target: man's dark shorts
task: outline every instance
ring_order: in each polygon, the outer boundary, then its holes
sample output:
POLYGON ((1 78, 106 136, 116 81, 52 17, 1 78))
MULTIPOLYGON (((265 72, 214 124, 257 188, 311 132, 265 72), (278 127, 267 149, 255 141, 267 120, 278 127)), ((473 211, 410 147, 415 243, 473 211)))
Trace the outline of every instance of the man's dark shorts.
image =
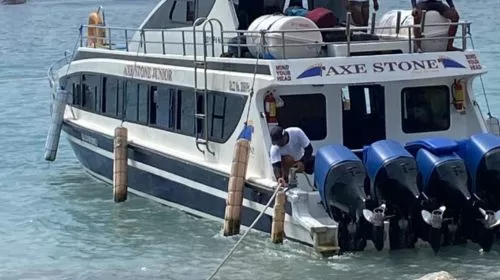
POLYGON ((441 15, 450 9, 450 7, 440 1, 425 1, 427 2, 423 2, 417 3, 416 7, 421 10, 431 11, 431 10, 439 12, 441 15))
POLYGON ((310 175, 313 174, 314 170, 315 160, 315 155, 311 156, 310 160, 306 161, 304 164, 304 172, 310 175))

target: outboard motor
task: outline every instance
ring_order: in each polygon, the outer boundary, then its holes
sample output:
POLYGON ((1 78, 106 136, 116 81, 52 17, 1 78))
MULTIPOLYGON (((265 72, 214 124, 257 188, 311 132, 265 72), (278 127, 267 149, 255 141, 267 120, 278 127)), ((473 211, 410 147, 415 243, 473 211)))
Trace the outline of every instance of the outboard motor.
POLYGON ((444 234, 444 244, 452 243, 457 244, 466 242, 466 237, 463 232, 464 228, 468 226, 464 224, 464 215, 469 210, 469 206, 472 202, 472 197, 468 189, 466 168, 464 162, 456 153, 458 150, 458 142, 447 138, 434 138, 410 142, 406 145, 406 149, 415 155, 419 171, 419 184, 421 184, 423 201, 421 215, 424 223, 421 222, 419 228, 419 237, 430 243, 436 253, 443 244, 441 238, 444 234))
POLYGON ((370 192, 374 205, 373 211, 367 210, 364 211, 364 217, 373 227, 372 239, 377 249, 382 250, 384 243, 383 237, 384 229, 384 220, 389 220, 389 241, 391 249, 408 248, 412 248, 417 240, 412 230, 412 214, 415 208, 419 206, 418 202, 420 193, 417 183, 417 176, 418 172, 415 160, 411 154, 400 144, 393 140, 380 140, 364 148, 363 155, 363 159, 370 181, 370 192))
POLYGON ((469 176, 469 185, 470 191, 476 196, 476 216, 474 218, 484 225, 483 230, 477 230, 481 227, 475 227, 470 232, 470 238, 475 242, 479 243, 485 251, 489 251, 494 241, 494 228, 500 225, 500 185, 500 137, 489 133, 481 133, 472 136, 468 139, 459 141, 459 149, 458 153, 465 162, 469 176), (494 209, 494 211, 484 209, 494 209))
POLYGON ((363 250, 366 245, 366 239, 362 229, 360 222, 363 209, 365 209, 366 195, 364 191, 364 184, 366 176, 365 170, 361 161, 354 153, 344 146, 336 144, 323 147, 316 153, 315 160, 314 181, 321 197, 322 203, 328 213, 338 224, 338 240, 341 251, 354 251, 363 250))

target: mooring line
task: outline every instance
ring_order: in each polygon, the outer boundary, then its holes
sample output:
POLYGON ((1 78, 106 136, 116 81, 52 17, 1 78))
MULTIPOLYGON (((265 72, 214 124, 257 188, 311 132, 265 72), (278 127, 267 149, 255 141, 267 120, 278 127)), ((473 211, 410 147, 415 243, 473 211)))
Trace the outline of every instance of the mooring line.
POLYGON ((281 184, 275 189, 275 190, 273 194, 264 208, 259 214, 243 235, 236 243, 223 260, 217 267, 213 273, 206 279, 208 280, 212 280, 223 266, 229 259, 232 255, 241 242, 242 242, 247 235, 260 219, 270 205, 273 201, 278 192, 278 191, 283 190, 287 192, 289 188, 283 188, 281 184))

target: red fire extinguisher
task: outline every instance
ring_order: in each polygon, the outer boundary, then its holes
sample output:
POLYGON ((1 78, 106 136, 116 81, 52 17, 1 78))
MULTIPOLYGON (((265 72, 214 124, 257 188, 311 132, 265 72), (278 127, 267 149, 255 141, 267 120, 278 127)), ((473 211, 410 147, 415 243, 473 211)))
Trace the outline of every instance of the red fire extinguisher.
POLYGON ((273 92, 268 92, 264 99, 264 103, 266 119, 268 123, 269 124, 273 123, 278 123, 276 116, 276 100, 272 93, 273 92))

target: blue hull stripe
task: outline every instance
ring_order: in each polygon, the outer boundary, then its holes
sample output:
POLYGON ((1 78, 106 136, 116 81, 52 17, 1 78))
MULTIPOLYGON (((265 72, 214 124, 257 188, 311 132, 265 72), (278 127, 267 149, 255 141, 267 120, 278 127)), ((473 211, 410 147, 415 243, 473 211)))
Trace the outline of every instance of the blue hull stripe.
MULTIPOLYGON (((182 205, 219 218, 224 218, 225 199, 193 188, 187 187, 179 183, 134 167, 129 166, 129 185, 140 192, 182 205)), ((185 161, 164 155, 146 148, 131 144, 128 153, 130 159, 214 188, 226 192, 229 176, 208 169, 185 161)), ((112 181, 113 164, 111 159, 87 148, 69 141, 71 146, 82 165, 91 171, 112 181)), ((65 122, 62 129, 69 135, 84 142, 89 135, 97 141, 91 144, 112 154, 113 151, 113 139, 105 135, 65 122)), ((271 191, 247 183, 244 192, 244 199, 265 205, 272 195, 271 191)), ((258 215, 259 211, 243 206, 242 219, 242 224, 248 226, 258 215)), ((265 214, 255 228, 262 231, 269 232, 271 227, 271 217, 265 214)), ((291 204, 287 201, 285 208, 286 212, 291 216, 291 204)))

